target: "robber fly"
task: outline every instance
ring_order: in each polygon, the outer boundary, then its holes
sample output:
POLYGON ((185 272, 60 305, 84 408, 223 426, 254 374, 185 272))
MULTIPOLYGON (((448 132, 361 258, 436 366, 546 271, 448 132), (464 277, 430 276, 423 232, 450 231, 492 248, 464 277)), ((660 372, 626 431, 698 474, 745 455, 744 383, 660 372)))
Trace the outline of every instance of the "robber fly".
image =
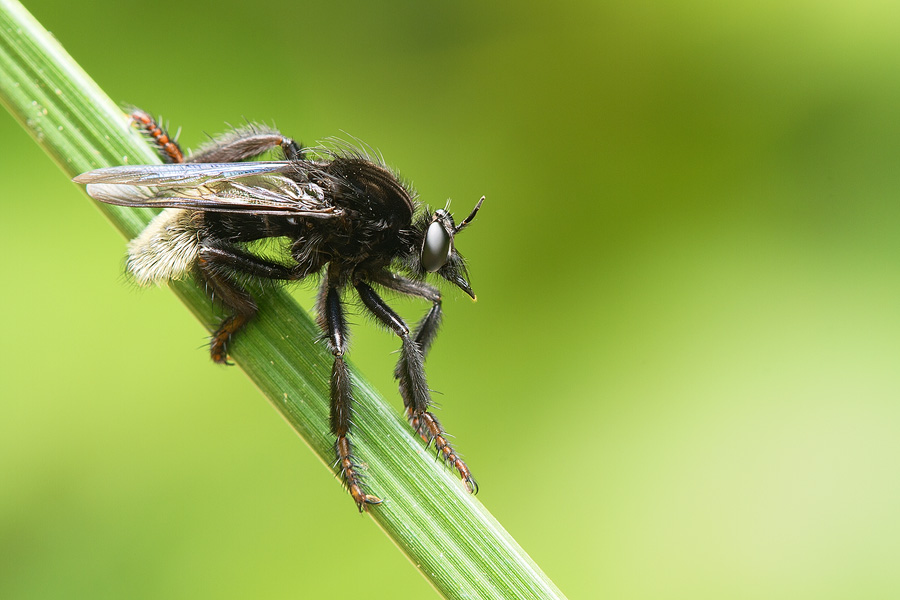
POLYGON ((75 178, 93 198, 113 205, 165 208, 129 246, 127 267, 139 284, 146 285, 196 274, 214 299, 218 299, 230 312, 211 337, 210 354, 215 363, 226 363, 231 340, 257 314, 257 304, 245 286, 248 281, 298 281, 317 273, 322 277, 316 304, 318 322, 334 358, 331 375, 331 430, 336 437, 335 454, 342 479, 360 511, 382 500, 366 492, 350 441, 353 393, 344 356, 348 349, 348 330, 341 293, 352 288, 365 309, 401 339, 400 357, 394 372, 410 424, 460 476, 471 493, 478 490, 474 479, 430 409, 431 400, 424 369, 424 358, 434 340, 442 318, 440 291, 423 280, 429 272, 444 278, 475 299, 463 259, 455 247, 455 237, 472 222, 484 199, 457 225, 448 210, 420 208, 413 190, 379 160, 359 149, 321 150, 314 154, 273 128, 250 125, 216 137, 189 157, 146 112, 134 110, 130 118, 152 141, 167 164, 111 167, 85 173, 75 178), (430 301, 432 306, 413 331, 375 290, 381 288, 430 301), (286 238, 282 260, 259 257, 247 244, 265 238, 286 238), (283 161, 247 161, 271 150, 282 152, 283 161))

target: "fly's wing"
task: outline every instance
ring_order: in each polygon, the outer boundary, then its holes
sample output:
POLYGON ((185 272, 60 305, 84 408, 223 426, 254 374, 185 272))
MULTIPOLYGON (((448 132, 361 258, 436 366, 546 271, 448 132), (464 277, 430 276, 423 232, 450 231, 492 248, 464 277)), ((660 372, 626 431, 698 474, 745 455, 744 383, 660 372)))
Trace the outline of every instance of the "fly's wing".
POLYGON ((327 200, 323 189, 315 183, 296 181, 287 174, 297 169, 296 163, 281 161, 242 163, 186 163, 108 167, 78 175, 73 181, 85 184, 88 195, 102 202, 121 206, 169 208, 264 215, 313 217, 333 217, 343 212, 327 200))

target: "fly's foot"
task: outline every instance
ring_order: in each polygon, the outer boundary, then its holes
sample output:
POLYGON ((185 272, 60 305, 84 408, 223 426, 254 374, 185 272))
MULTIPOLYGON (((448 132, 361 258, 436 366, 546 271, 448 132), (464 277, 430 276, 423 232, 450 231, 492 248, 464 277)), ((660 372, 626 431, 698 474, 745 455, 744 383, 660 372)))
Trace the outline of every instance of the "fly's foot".
POLYGON ((156 122, 149 114, 139 109, 134 108, 130 115, 133 122, 147 134, 153 142, 162 159, 168 163, 184 163, 184 154, 177 142, 169 136, 163 127, 156 122))
POLYGON ((346 436, 339 436, 335 444, 335 449, 337 456, 337 462, 340 468, 340 475, 351 496, 356 503, 360 513, 366 511, 368 506, 380 504, 382 500, 373 495, 366 493, 362 481, 362 476, 356 463, 349 440, 346 436))
POLYGON ((447 464, 456 469, 469 492, 477 495, 478 486, 468 467, 447 439, 447 435, 436 418, 428 411, 417 413, 412 409, 408 409, 407 414, 410 423, 413 428, 427 444, 433 443, 437 456, 447 464))
POLYGON ((229 343, 234 333, 246 324, 249 318, 239 315, 234 315, 224 320, 217 331, 213 335, 210 342, 210 354, 213 361, 218 364, 231 365, 232 363, 228 362, 228 355, 227 351, 229 343))

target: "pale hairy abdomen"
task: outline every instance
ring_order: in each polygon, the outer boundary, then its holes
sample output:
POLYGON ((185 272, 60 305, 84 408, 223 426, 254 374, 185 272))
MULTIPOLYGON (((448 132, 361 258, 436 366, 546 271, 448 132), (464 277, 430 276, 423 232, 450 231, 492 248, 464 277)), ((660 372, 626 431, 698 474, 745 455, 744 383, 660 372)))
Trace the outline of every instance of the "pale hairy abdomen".
POLYGON ((199 249, 199 238, 198 233, 192 222, 192 211, 171 208, 165 210, 155 217, 141 233, 129 243, 127 267, 139 285, 159 284, 171 279, 180 279, 193 267, 197 260, 199 249))

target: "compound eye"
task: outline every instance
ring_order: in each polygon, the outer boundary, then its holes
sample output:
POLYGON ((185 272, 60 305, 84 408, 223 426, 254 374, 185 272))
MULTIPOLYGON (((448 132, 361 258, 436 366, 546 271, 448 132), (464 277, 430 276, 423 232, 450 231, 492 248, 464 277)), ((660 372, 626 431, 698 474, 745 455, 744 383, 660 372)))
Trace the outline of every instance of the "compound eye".
POLYGON ((450 255, 451 245, 451 236, 439 221, 433 221, 427 229, 423 246, 421 261, 422 265, 427 272, 436 272, 447 263, 450 255))

